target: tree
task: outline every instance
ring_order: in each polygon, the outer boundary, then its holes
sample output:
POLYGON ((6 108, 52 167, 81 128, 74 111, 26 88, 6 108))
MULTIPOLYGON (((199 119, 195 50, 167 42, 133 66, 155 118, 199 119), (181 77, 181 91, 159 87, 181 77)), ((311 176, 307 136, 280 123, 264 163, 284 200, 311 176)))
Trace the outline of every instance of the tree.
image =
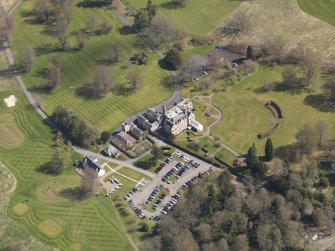
POLYGON ((49 58, 49 62, 54 66, 60 69, 61 71, 62 67, 62 64, 60 58, 57 56, 53 56, 49 58))
POLYGON ((323 146, 327 138, 327 125, 325 121, 321 120, 316 122, 315 126, 317 134, 318 142, 318 146, 321 147, 323 146))
POLYGON ((116 43, 112 45, 111 49, 111 53, 109 59, 110 62, 114 63, 119 62, 122 56, 123 50, 122 45, 120 43, 116 43))
POLYGON ((48 74, 47 77, 49 82, 49 86, 53 89, 59 86, 60 84, 60 72, 61 72, 59 67, 53 64, 53 66, 52 64, 48 70, 48 74))
POLYGON ((84 35, 81 33, 79 31, 76 35, 78 49, 81 50, 84 48, 86 43, 84 35))
POLYGON ((147 223, 143 223, 140 229, 141 232, 149 232, 150 228, 148 224, 147 223))
POLYGON ((55 35, 58 40, 60 44, 62 49, 65 49, 68 41, 69 35, 69 23, 64 19, 60 17, 57 18, 55 25, 55 35))
POLYGON ((107 67, 105 66, 99 66, 96 70, 93 76, 90 81, 86 86, 87 95, 92 98, 102 98, 115 88, 115 85, 112 77, 107 67))
POLYGON ((254 165, 252 166, 250 170, 252 175, 257 179, 260 180, 264 180, 266 178, 267 168, 266 164, 260 161, 259 161, 254 165))
POLYGON ((247 58, 253 60, 255 59, 255 55, 253 47, 249 45, 247 48, 247 58))
POLYGON ((268 138, 266 142, 265 149, 265 158, 267 161, 271 161, 273 158, 273 146, 271 138, 268 138))
POLYGON ((253 143, 252 147, 250 147, 247 154, 246 163, 247 163, 247 167, 251 169, 252 168, 256 166, 259 161, 257 154, 257 150, 255 144, 253 143))
POLYGON ((151 150, 151 154, 157 159, 161 156, 162 152, 162 151, 159 147, 155 146, 153 146, 151 150))
POLYGON ((81 182, 81 186, 79 187, 81 195, 81 199, 86 198, 94 194, 96 194, 101 187, 102 186, 101 184, 98 180, 98 175, 96 171, 92 168, 88 167, 84 169, 84 174, 82 177, 81 182))
POLYGON ((134 28, 137 30, 141 30, 146 27, 149 26, 150 22, 147 13, 146 9, 139 9, 136 13, 134 20, 134 28))
POLYGON ((27 250, 23 244, 22 242, 14 240, 11 240, 4 249, 4 251, 23 251, 27 250))
POLYGON ((158 8, 157 5, 153 4, 152 1, 153 0, 148 0, 146 10, 147 10, 148 20, 150 24, 153 18, 156 14, 158 8))
POLYGON ((60 174, 63 172, 65 163, 66 161, 66 155, 64 151, 64 150, 59 147, 57 147, 54 152, 54 154, 51 161, 48 162, 39 168, 40 171, 47 174, 56 175, 60 174))
POLYGON ((177 70, 177 68, 181 65, 182 61, 181 55, 180 54, 177 50, 173 49, 172 49, 168 51, 164 59, 163 58, 164 65, 165 65, 167 69, 173 70, 177 70))
POLYGON ((111 133, 107 132, 108 131, 104 131, 101 133, 100 140, 102 143, 106 143, 111 137, 111 133))
POLYGON ((142 35, 143 38, 149 46, 155 48, 160 49, 162 48, 168 44, 176 41, 186 36, 186 32, 182 27, 178 26, 175 25, 168 17, 164 16, 155 16, 152 20, 150 24, 145 30, 142 35))
POLYGON ((142 52, 135 53, 135 55, 130 58, 130 60, 132 63, 133 64, 142 65, 146 65, 149 57, 148 54, 149 53, 145 50, 140 51, 142 52))
POLYGON ((37 14, 38 18, 41 22, 45 22, 46 21, 50 18, 51 14, 52 13, 50 4, 49 0, 39 0, 35 9, 36 9, 37 14))
POLYGON ((97 19, 96 15, 90 15, 90 17, 89 15, 85 21, 85 28, 86 26, 85 30, 86 32, 91 33, 94 31, 97 21, 97 19))
POLYGON ((287 86, 293 88, 300 88, 300 81, 298 77, 297 76, 298 73, 297 72, 294 68, 290 67, 286 67, 282 73, 282 75, 283 83, 287 86))
POLYGON ((327 79, 324 84, 323 88, 325 91, 330 100, 334 102, 335 100, 335 75, 333 75, 328 78, 327 79))
POLYGON ((1 45, 4 41, 5 42, 9 43, 11 38, 12 33, 14 32, 15 24, 13 18, 8 14, 4 14, 0 16, 0 43, 1 45))
POLYGON ((179 76, 182 81, 191 81, 198 78, 201 75, 202 71, 202 67, 196 61, 196 60, 191 58, 185 62, 181 68, 180 76, 179 76))
POLYGON ((314 149, 317 144, 317 136, 315 132, 315 131, 310 124, 305 124, 301 130, 300 129, 296 135, 297 142, 300 149, 303 153, 307 153, 308 155, 314 149))
POLYGON ((273 55, 274 55, 275 60, 278 60, 280 63, 283 60, 286 52, 287 39, 281 34, 275 34, 271 39, 269 42, 270 49, 270 53, 273 55))
POLYGON ((109 19, 105 18, 101 23, 99 29, 99 34, 106 34, 110 32, 113 28, 114 26, 113 21, 112 23, 109 19))
POLYGON ((285 162, 278 158, 274 158, 271 163, 269 167, 269 172, 272 177, 276 179, 280 177, 285 177, 288 173, 288 167, 285 163, 285 162))
POLYGON ((126 76, 126 79, 132 87, 132 90, 134 90, 138 89, 142 81, 142 77, 140 73, 141 72, 139 72, 135 70, 128 72, 126 76))
POLYGON ((239 9, 233 13, 224 24, 222 28, 222 33, 226 36, 238 36, 245 33, 250 29, 251 25, 250 18, 247 13, 245 9, 239 9))
POLYGON ((33 65, 35 61, 35 53, 33 49, 28 45, 25 45, 22 49, 20 53, 19 57, 21 61, 21 63, 26 71, 31 71, 33 65))
POLYGON ((68 138, 75 143, 82 146, 88 146, 96 143, 97 135, 97 129, 90 127, 82 120, 77 117, 72 111, 65 108, 61 106, 57 106, 54 110, 51 117, 55 124, 59 126, 59 127, 68 138))

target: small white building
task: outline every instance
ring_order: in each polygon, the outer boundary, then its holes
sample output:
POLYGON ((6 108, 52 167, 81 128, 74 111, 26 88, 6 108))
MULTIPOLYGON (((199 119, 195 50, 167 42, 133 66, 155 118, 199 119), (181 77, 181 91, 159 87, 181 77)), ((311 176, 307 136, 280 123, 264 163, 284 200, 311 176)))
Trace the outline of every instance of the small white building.
POLYGON ((189 124, 191 127, 192 128, 198 132, 202 132, 203 130, 204 129, 202 124, 195 120, 191 120, 189 124))
POLYGON ((105 171, 101 165, 102 163, 98 160, 100 159, 94 158, 95 159, 85 156, 84 157, 83 162, 83 166, 84 168, 87 167, 94 169, 96 171, 99 178, 105 175, 105 171))

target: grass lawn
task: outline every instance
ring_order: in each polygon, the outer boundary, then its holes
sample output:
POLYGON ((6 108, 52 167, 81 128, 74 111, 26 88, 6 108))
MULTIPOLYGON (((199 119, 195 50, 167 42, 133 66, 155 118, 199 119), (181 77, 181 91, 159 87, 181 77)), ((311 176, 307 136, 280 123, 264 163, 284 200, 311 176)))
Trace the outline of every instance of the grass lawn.
MULTIPOLYGON (((2 250, 9 241, 14 239, 21 240, 33 250, 50 250, 45 245, 56 247, 61 250, 70 250, 74 248, 81 250, 129 250, 133 249, 125 234, 126 230, 125 222, 121 219, 118 211, 109 198, 103 196, 93 197, 80 202, 72 201, 64 198, 58 193, 63 189, 77 186, 81 183, 79 177, 74 171, 72 164, 75 159, 80 159, 79 155, 69 150, 68 155, 68 162, 63 173, 57 176, 52 176, 41 173, 35 169, 51 160, 53 153, 54 135, 48 127, 44 125, 39 116, 29 104, 24 95, 19 91, 0 91, 0 100, 12 94, 16 95, 18 101, 15 107, 9 108, 5 107, 4 103, 0 101, 0 117, 14 118, 15 119, 1 121, 1 123, 14 123, 23 136, 22 142, 14 147, 9 148, 0 144, 0 161, 16 176, 17 186, 15 191, 10 197, 1 199, 0 208, 0 220, 5 223, 0 228, 0 249, 2 250)), ((139 245, 143 234, 135 232, 135 240, 139 245)), ((137 220, 136 215, 130 215, 128 219, 137 220)), ((1 171, 0 179, 6 173, 1 171)), ((131 183, 125 181, 126 186, 131 183)), ((0 135, 1 140, 5 135, 0 135)), ((5 184, 2 179, 0 184, 5 184)))
MULTIPOLYGON (((168 3, 168 0, 156 0, 152 1, 159 6, 158 15, 167 16, 171 18, 178 26, 183 26, 187 29, 189 33, 196 36, 205 35, 214 29, 223 22, 226 17, 236 8, 237 8, 242 1, 238 0, 234 1, 228 0, 209 0, 205 1, 201 0, 196 0, 188 1, 184 8, 172 9, 164 6, 164 4, 168 3)), ((137 9, 142 8, 146 6, 147 0, 125 0, 125 3, 129 4, 132 8, 137 9)))
MULTIPOLYGON (((224 140, 222 141, 236 151, 246 152, 253 142, 258 146, 259 154, 263 154, 265 139, 259 140, 256 136, 256 134, 270 128, 273 124, 271 112, 263 106, 267 101, 272 100, 276 102, 282 110, 284 115, 284 119, 276 119, 280 124, 280 128, 271 136, 275 147, 286 145, 295 142, 295 134, 304 124, 309 123, 313 124, 319 120, 327 121, 328 129, 331 138, 335 137, 335 118, 334 114, 321 112, 310 106, 304 104, 304 99, 309 94, 305 93, 296 95, 285 92, 273 91, 265 93, 258 93, 257 89, 269 81, 281 81, 281 72, 283 68, 279 67, 274 68, 262 66, 258 71, 244 78, 235 85, 231 90, 224 92, 220 92, 214 96, 213 103, 223 110, 224 116, 220 123, 219 123, 212 128, 213 134, 218 135, 224 140)), ((315 92, 318 93, 318 87, 315 92)))
POLYGON ((335 1, 333 0, 298 0, 298 3, 301 9, 307 13, 328 23, 332 25, 333 26, 335 26, 335 11, 334 13, 335 7, 335 1))
POLYGON ((118 173, 122 174, 131 178, 135 180, 139 181, 143 178, 144 178, 148 181, 152 179, 151 178, 139 172, 137 172, 133 170, 126 167, 122 167, 122 168, 118 170, 118 173))
POLYGON ((170 74, 166 71, 161 70, 158 65, 158 55, 153 52, 149 52, 149 63, 145 66, 136 66, 129 63, 129 58, 141 49, 137 44, 136 34, 122 35, 118 30, 121 26, 110 10, 99 8, 88 9, 73 7, 73 13, 70 25, 70 30, 75 31, 85 27, 85 19, 94 13, 100 21, 104 18, 108 18, 114 22, 115 26, 114 30, 106 35, 90 37, 86 42, 86 46, 82 51, 72 50, 75 45, 74 37, 70 37, 69 48, 65 51, 54 51, 53 48, 57 48, 57 40, 46 33, 46 25, 34 24, 34 16, 27 16, 28 12, 32 10, 36 1, 24 1, 18 8, 14 15, 17 23, 17 29, 13 38, 12 47, 16 55, 24 44, 28 43, 39 53, 32 71, 22 76, 28 88, 34 92, 43 109, 50 114, 57 105, 62 105, 72 110, 80 117, 101 130, 111 130, 130 115, 149 106, 159 103, 168 97, 172 91, 160 84, 162 79, 170 74), (121 95, 111 94, 102 99, 94 100, 88 100, 75 94, 77 88, 86 83, 93 74, 98 65, 105 59, 111 51, 111 46, 115 43, 121 43, 123 48, 123 58, 119 63, 108 66, 117 85, 126 84, 125 75, 132 70, 138 70, 142 76, 142 86, 134 93, 125 96, 121 95), (48 58, 58 55, 62 63, 61 84, 55 91, 49 92, 44 91, 47 81, 44 76, 48 66, 48 58), (147 98, 150 93, 150 99, 147 98))

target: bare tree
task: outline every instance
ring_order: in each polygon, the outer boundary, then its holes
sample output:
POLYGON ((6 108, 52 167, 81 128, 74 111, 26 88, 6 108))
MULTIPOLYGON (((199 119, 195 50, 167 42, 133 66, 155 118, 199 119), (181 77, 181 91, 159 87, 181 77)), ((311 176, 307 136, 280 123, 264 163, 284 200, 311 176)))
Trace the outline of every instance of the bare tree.
POLYGON ((247 32, 251 27, 250 17, 245 9, 238 9, 232 14, 224 24, 221 30, 224 36, 238 36, 247 32))
POLYGON ((201 74, 202 70, 202 67, 193 59, 189 59, 191 60, 187 60, 181 69, 180 78, 184 81, 191 81, 198 78, 201 74))
POLYGON ((327 80, 326 80, 324 85, 323 87, 326 93, 330 100, 335 101, 335 75, 330 76, 327 80))
POLYGON ((284 35, 277 33, 279 34, 274 34, 272 38, 270 39, 269 44, 270 48, 270 53, 274 56, 275 60, 277 60, 280 62, 282 62, 285 56, 286 50, 287 40, 284 36, 284 35))
POLYGON ((318 140, 318 144, 321 148, 323 146, 327 138, 327 125, 325 121, 321 120, 316 122, 315 126, 317 133, 318 140))
POLYGON ((77 32, 79 33, 76 33, 76 37, 78 46, 78 49, 81 50, 85 47, 86 41, 85 42, 85 37, 81 32, 77 32))
POLYGON ((105 18, 101 23, 100 25, 99 32, 101 34, 106 34, 110 32, 113 28, 114 26, 113 21, 112 23, 109 19, 105 18))
POLYGON ((86 28, 85 28, 87 32, 92 33, 94 30, 97 23, 97 19, 96 15, 90 15, 90 17, 89 15, 85 21, 85 24, 86 28))
POLYGON ((49 86, 53 89, 59 86, 60 84, 60 68, 55 65, 51 65, 48 71, 48 76, 49 86))
POLYGON ((122 45, 120 43, 117 43, 113 44, 111 48, 111 52, 109 60, 111 62, 119 62, 122 56, 122 50, 123 52, 122 45))
POLYGON ((60 42, 62 49, 65 49, 68 41, 69 35, 69 24, 66 19, 60 18, 59 17, 56 21, 55 28, 55 35, 59 42, 60 42))
POLYGON ((141 76, 140 72, 139 72, 135 70, 133 71, 128 72, 127 76, 126 74, 126 79, 130 84, 131 85, 133 90, 134 90, 138 89, 140 84, 141 84, 142 80, 142 76, 141 76))
POLYGON ((317 144, 317 136, 314 129, 313 128, 310 124, 305 124, 301 130, 300 129, 296 135, 296 136, 298 143, 299 146, 303 153, 311 153, 311 152, 317 144))
POLYGON ((98 175, 96 171, 92 168, 88 168, 90 167, 86 168, 85 169, 84 176, 82 177, 81 182, 81 190, 84 198, 85 197, 94 194, 98 192, 102 185, 101 184, 98 180, 98 175))
POLYGON ((21 51, 19 56, 21 63, 27 72, 31 70, 33 65, 35 61, 35 53, 33 49, 28 45, 24 45, 21 51))
POLYGON ((53 56, 49 58, 49 62, 53 65, 57 67, 61 70, 62 70, 62 64, 59 57, 57 56, 53 56))
POLYGON ((4 249, 4 251, 23 251, 27 250, 23 244, 22 242, 14 240, 11 240, 4 249))
POLYGON ((36 10, 38 18, 41 22, 44 22, 48 20, 51 14, 51 5, 49 0, 39 0, 37 3, 36 10))
POLYGON ((88 95, 92 98, 100 98, 104 96, 114 89, 115 88, 115 84, 114 83, 113 78, 108 69, 106 66, 99 66, 96 70, 95 74, 93 76, 90 81, 86 86, 87 95, 88 95))
POLYGON ((0 16, 0 46, 5 42, 9 43, 11 38, 12 33, 14 32, 15 26, 14 21, 10 15, 8 14, 2 14, 4 15, 0 16))
POLYGON ((186 36, 187 32, 182 28, 177 26, 168 18, 164 16, 155 16, 152 21, 150 25, 143 33, 145 41, 149 44, 149 46, 160 49, 161 48, 165 46, 166 44, 174 42, 186 36))
POLYGON ((269 172, 272 177, 277 178, 282 176, 286 176, 288 173, 288 167, 284 161, 278 158, 274 158, 270 164, 269 168, 269 172))

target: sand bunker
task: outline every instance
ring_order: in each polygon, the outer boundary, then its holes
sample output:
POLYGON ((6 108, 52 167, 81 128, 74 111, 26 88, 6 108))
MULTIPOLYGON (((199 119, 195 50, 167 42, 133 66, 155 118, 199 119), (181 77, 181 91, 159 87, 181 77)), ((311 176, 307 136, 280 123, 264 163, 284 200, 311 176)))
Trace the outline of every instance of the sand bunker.
POLYGON ((8 98, 4 99, 5 104, 6 102, 7 107, 11 107, 15 106, 17 100, 15 96, 13 95, 9 96, 8 98))

